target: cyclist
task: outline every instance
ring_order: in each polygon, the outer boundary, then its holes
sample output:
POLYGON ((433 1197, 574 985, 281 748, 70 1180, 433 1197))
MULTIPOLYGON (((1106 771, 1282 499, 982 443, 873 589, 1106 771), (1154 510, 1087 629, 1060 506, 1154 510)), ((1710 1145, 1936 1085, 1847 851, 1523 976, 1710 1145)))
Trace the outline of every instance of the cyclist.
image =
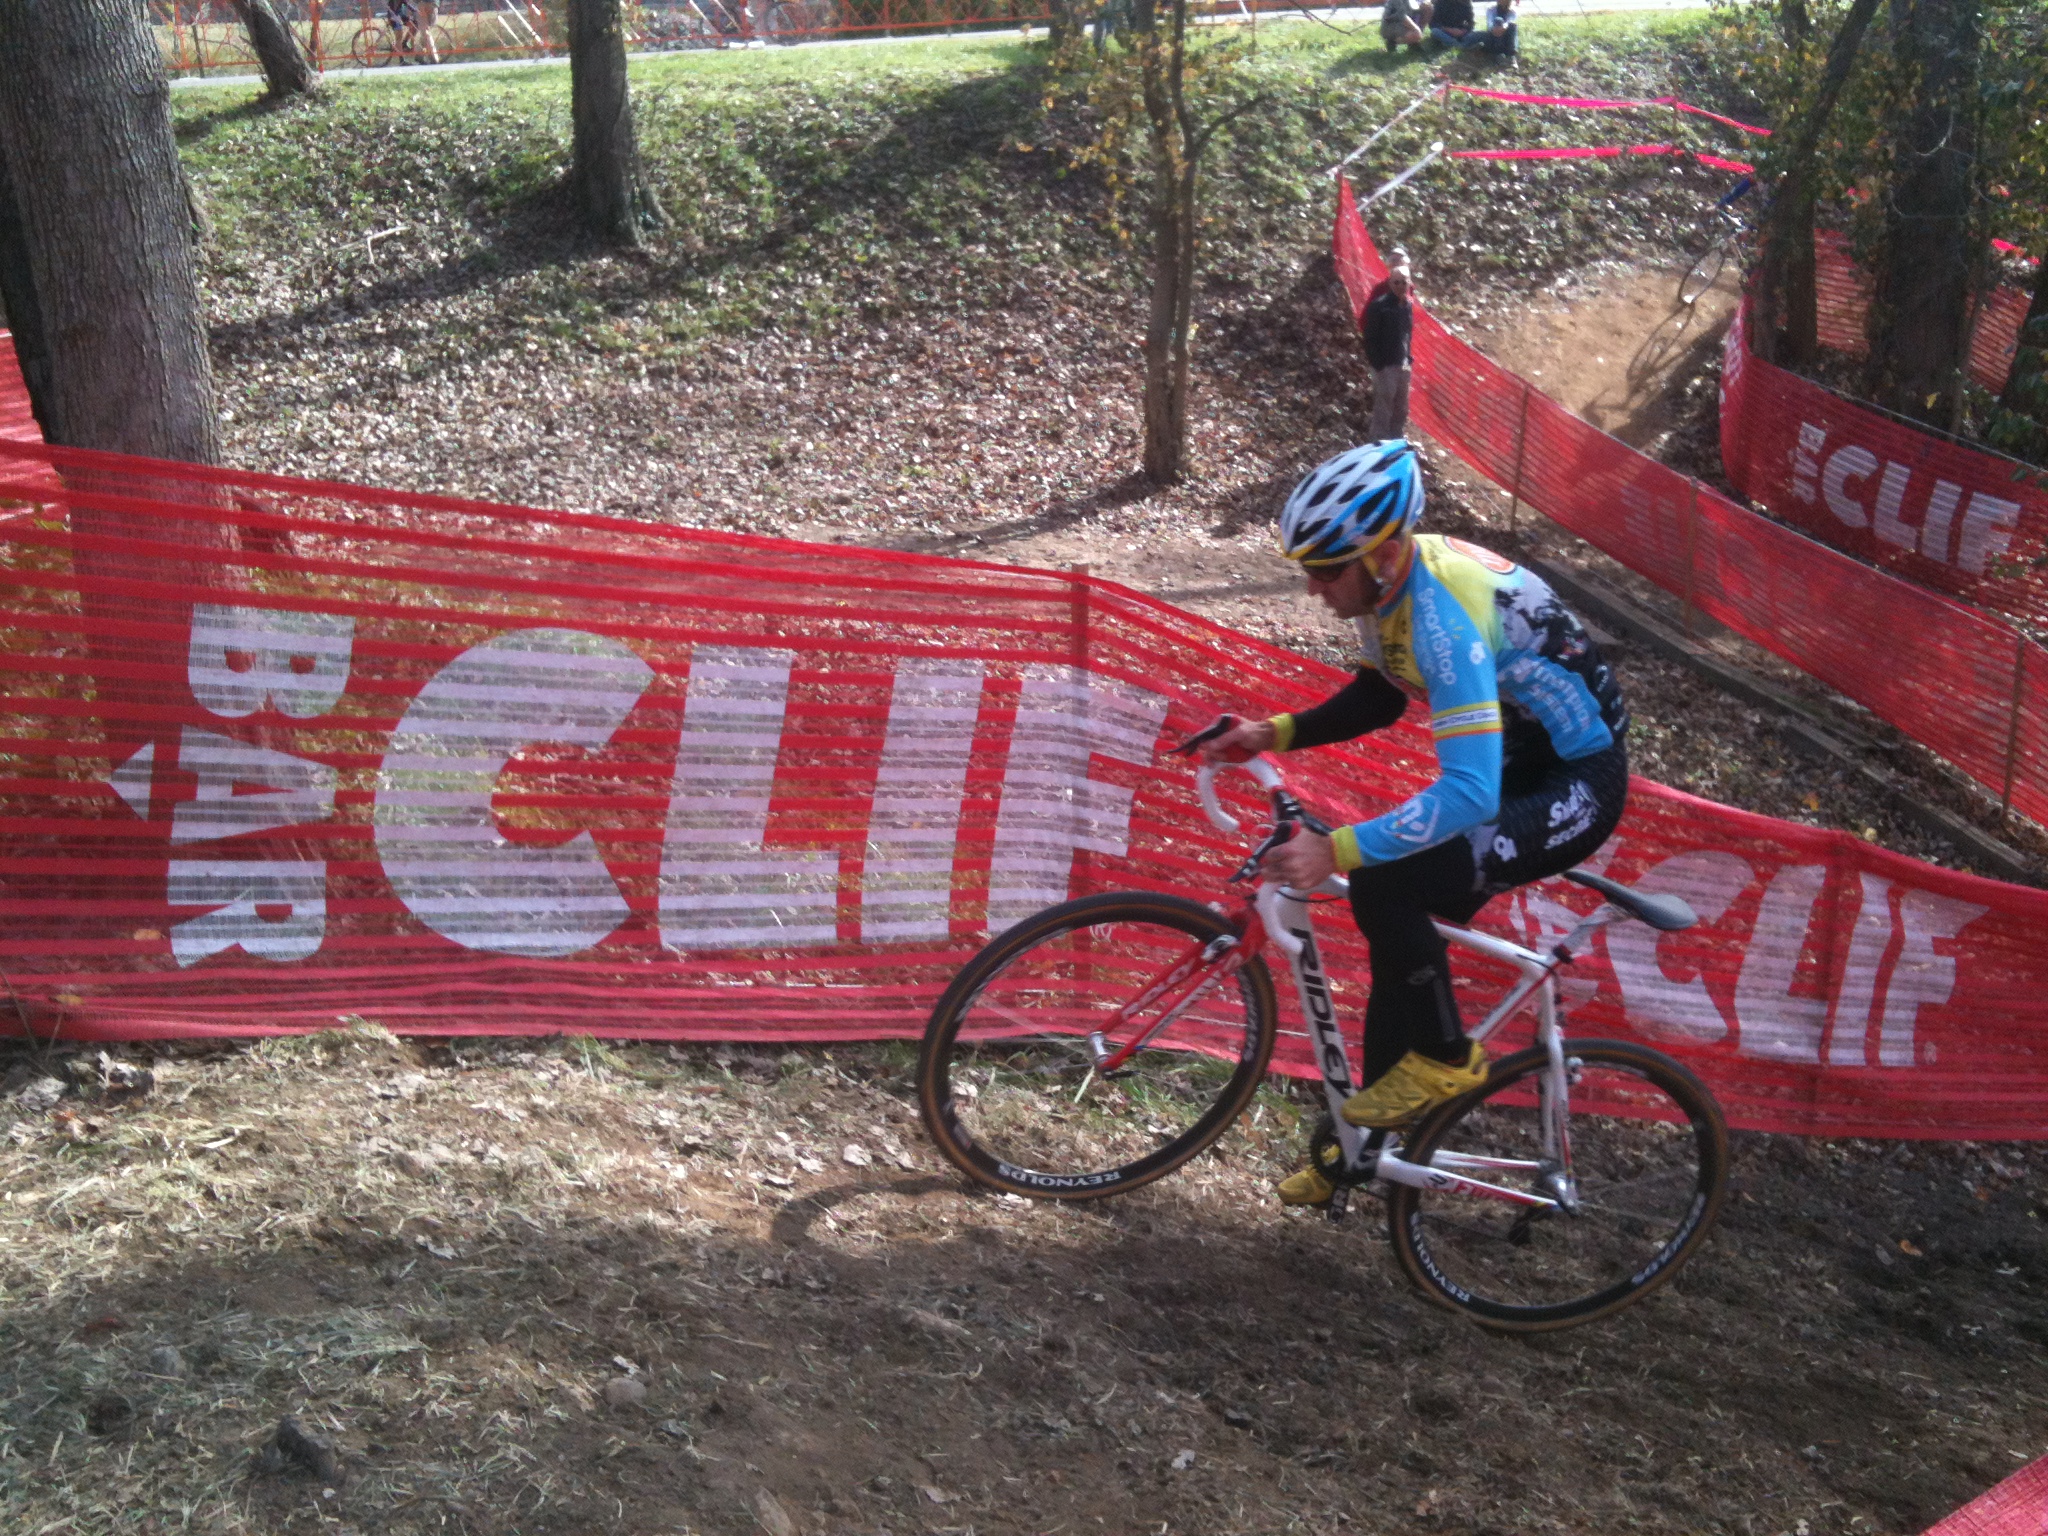
MULTIPOLYGON (((1618 823, 1627 794, 1626 714, 1616 679, 1582 626, 1541 579, 1497 555, 1454 538, 1414 533, 1425 495, 1416 451, 1403 439, 1367 443, 1326 461, 1296 485, 1278 520, 1282 553, 1302 566, 1309 590, 1335 614, 1357 623, 1362 650, 1355 679, 1314 709, 1239 723, 1201 749, 1224 763, 1352 739, 1399 720, 1411 694, 1427 699, 1441 776, 1434 783, 1386 814, 1322 835, 1304 830, 1267 856, 1267 870, 1293 889, 1310 890, 1336 871, 1347 871, 1353 914, 1370 948, 1371 990, 1365 1013, 1362 1087, 1341 1109, 1352 1125, 1392 1130, 1412 1123, 1432 1105, 1484 1083, 1488 1068, 1482 1047, 1467 1040, 1450 983, 1446 945, 1430 918, 1466 923, 1495 894, 1576 866, 1595 851, 1618 823)), ((1311 1166, 1280 1183, 1283 1204, 1321 1205, 1335 1190, 1322 1169, 1311 1166)))
POLYGON ((416 0, 386 0, 386 20, 396 47, 400 53, 409 53, 419 45, 421 22, 416 0))

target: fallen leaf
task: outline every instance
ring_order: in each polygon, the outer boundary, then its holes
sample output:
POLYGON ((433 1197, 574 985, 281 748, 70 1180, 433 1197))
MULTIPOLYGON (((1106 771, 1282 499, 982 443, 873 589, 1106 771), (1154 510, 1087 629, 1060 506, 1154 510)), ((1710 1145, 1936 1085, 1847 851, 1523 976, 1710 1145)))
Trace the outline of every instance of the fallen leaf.
POLYGON ((868 1167, 872 1161, 872 1155, 863 1147, 857 1144, 847 1144, 843 1150, 841 1159, 849 1165, 856 1167, 868 1167))
POLYGON ((1923 1250, 1907 1239, 1899 1239, 1897 1246, 1904 1253, 1915 1258, 1924 1256, 1923 1250))
POLYGON ((958 1494, 946 1491, 934 1485, 923 1484, 918 1486, 919 1492, 931 1502, 942 1505, 955 1501, 960 1497, 958 1494))
POLYGON ((1195 1452, 1191 1449, 1182 1449, 1172 1459, 1170 1464, 1173 1471, 1186 1471, 1194 1465, 1196 1458, 1195 1452))

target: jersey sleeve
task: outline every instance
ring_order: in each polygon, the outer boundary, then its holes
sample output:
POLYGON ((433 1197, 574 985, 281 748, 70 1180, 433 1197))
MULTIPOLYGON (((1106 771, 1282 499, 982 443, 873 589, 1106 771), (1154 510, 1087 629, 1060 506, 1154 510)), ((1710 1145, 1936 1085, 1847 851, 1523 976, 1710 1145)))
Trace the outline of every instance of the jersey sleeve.
POLYGON ((1432 580, 1417 580, 1411 599, 1413 654, 1427 691, 1440 772, 1438 781, 1383 816, 1338 829, 1332 844, 1340 870, 1390 862, 1425 850, 1491 820, 1498 814, 1503 760, 1502 724, 1494 650, 1475 622, 1448 590, 1432 580))
POLYGON ((1286 750, 1324 745, 1349 740, 1395 723, 1405 711, 1408 697, 1378 669, 1361 668, 1350 683, 1319 705, 1296 714, 1271 717, 1276 729, 1276 749, 1286 750))

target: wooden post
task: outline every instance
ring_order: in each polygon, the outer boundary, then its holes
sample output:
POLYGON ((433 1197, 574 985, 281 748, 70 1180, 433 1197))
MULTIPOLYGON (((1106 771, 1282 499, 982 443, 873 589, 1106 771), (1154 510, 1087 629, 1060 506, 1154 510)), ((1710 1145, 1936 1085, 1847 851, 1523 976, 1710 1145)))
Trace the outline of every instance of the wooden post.
POLYGON ((2016 636, 2014 674, 2008 742, 2005 759, 2003 787, 2001 798, 2001 831, 2009 819, 2016 768, 2027 649, 2027 641, 2024 635, 2016 636))
POLYGON ((1092 568, 1088 563, 1075 563, 1069 568, 1076 579, 1072 584, 1070 656, 1071 664, 1078 670, 1085 670, 1087 664, 1090 615, 1090 590, 1087 584, 1092 568))
POLYGON ((1516 444, 1516 458, 1510 487, 1511 497, 1508 522, 1511 533, 1515 530, 1521 480, 1525 461, 1526 427, 1530 395, 1532 386, 1525 378, 1520 404, 1516 444))
POLYGON ((321 36, 322 0, 309 0, 309 31, 308 48, 309 60, 316 72, 324 71, 324 62, 321 52, 321 36))
POLYGON ((1682 616, 1684 634, 1689 641, 1696 638, 1695 600, 1699 483, 1696 478, 1690 478, 1690 498, 1685 531, 1685 574, 1682 616))

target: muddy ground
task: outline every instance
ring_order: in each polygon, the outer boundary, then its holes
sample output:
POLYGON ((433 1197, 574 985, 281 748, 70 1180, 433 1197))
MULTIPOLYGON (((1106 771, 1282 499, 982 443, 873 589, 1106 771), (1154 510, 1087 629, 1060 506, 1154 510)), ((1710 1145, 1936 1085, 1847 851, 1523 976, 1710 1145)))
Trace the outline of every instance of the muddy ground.
POLYGON ((1148 1191, 1087 1207, 977 1196, 939 1168, 919 1137, 905 1051, 875 1047, 765 1055, 532 1041, 412 1047, 361 1031, 239 1049, 182 1050, 154 1061, 154 1087, 123 1104, 76 1097, 17 1121, 0 1158, 0 1527, 12 1532, 470 1532, 478 1536, 853 1533, 1705 1532, 1771 1536, 1911 1533, 2048 1448, 2042 1149, 1738 1138, 1735 1193, 1714 1240, 1674 1285, 1608 1323, 1528 1340, 1491 1336, 1423 1300, 1399 1276, 1372 1201, 1341 1225, 1274 1207, 1265 1190, 1293 1160, 1295 1108, 1276 1093, 1210 1157, 1148 1191), (285 1415, 333 1450, 332 1464, 260 1454, 285 1415))

